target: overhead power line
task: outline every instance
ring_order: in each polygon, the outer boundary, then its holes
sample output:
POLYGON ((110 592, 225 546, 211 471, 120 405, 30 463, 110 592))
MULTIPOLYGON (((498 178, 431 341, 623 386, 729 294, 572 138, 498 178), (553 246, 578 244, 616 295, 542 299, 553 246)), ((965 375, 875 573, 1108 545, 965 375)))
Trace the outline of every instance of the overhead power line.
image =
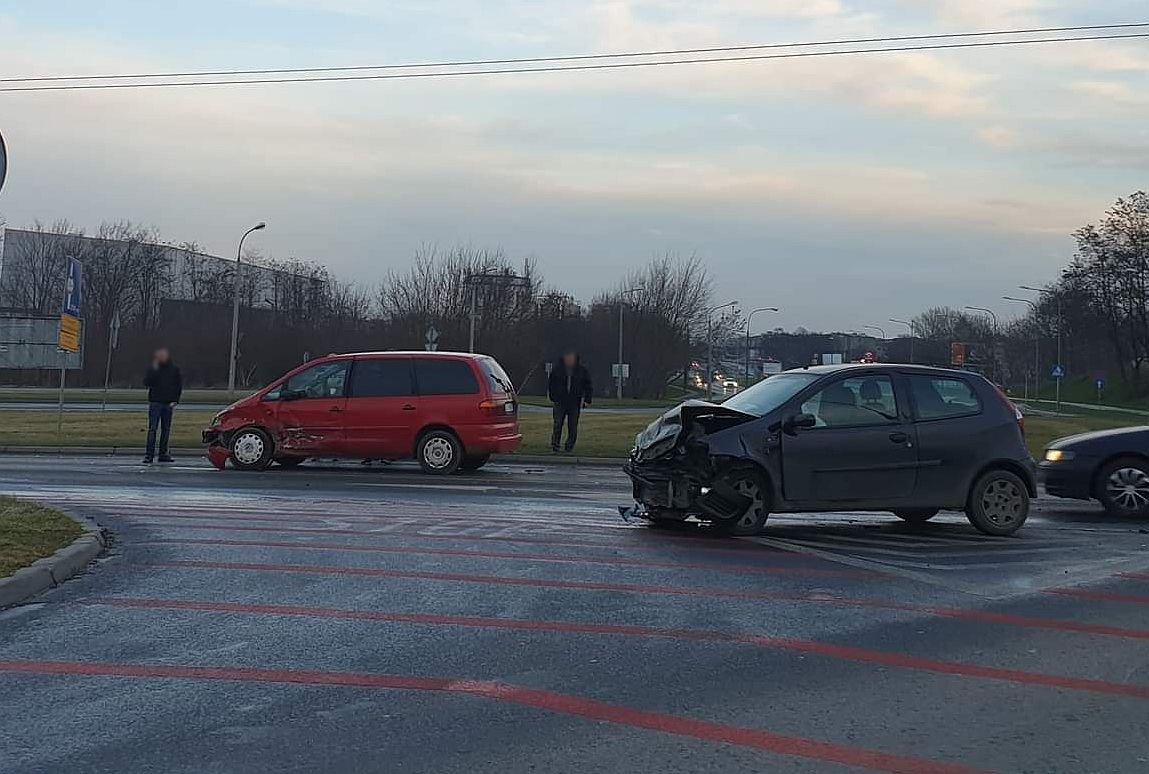
MULTIPOLYGON (((983 48, 1088 41, 1149 38, 1149 32, 1137 33, 1055 37, 931 44, 908 46, 888 46, 816 51, 670 59, 630 62, 615 62, 533 67, 500 67, 492 69, 439 70, 430 72, 394 72, 358 75, 330 75, 314 77, 296 77, 161 81, 140 80, 155 77, 179 77, 174 75, 102 76, 66 76, 51 80, 94 80, 101 78, 129 80, 135 78, 136 82, 108 83, 61 83, 0 88, 0 93, 181 87, 196 86, 224 86, 299 83, 370 81, 534 73, 585 71, 734 62, 790 59, 972 48, 983 48)), ((428 63, 356 68, 370 70, 405 68, 435 68, 428 63)), ((652 56, 652 53, 588 55, 576 59, 588 58, 652 56)), ((829 43, 798 43, 794 44, 770 44, 754 48, 833 45, 829 43)), ((521 61, 567 61, 572 58, 555 57, 521 61)), ((462 66, 462 63, 444 63, 437 67, 462 66)), ((979 35, 999 33, 961 33, 958 35, 979 35)), ((323 72, 322 68, 297 72, 323 72)), ((188 73, 188 77, 200 77, 205 74, 188 73)), ((724 49, 697 49, 697 51, 720 51, 724 49)), ((1149 27, 1149 22, 1144 24, 1123 26, 1149 27)), ((278 70, 267 72, 288 73, 294 71, 278 70)), ((515 60, 502 60, 509 64, 515 60)))
POLYGON ((256 75, 346 72, 384 70, 488 66, 512 64, 537 64, 541 63, 686 55, 760 50, 821 47, 999 36, 1011 36, 1124 29, 1149 27, 1149 22, 1136 23, 1012 29, 939 34, 838 39, 818 41, 636 51, 630 52, 495 59, 462 60, 374 65, 286 68, 214 70, 151 73, 10 77, 0 78, 0 83, 53 82, 237 76, 256 75))

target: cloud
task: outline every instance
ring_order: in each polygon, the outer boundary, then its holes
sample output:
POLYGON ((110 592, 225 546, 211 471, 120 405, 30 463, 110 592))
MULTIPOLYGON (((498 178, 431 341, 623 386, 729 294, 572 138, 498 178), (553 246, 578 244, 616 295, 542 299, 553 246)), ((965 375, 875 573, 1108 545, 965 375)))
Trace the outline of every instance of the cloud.
POLYGON ((1079 80, 1071 83, 1069 87, 1073 92, 1093 98, 1104 100, 1124 106, 1142 106, 1149 105, 1149 93, 1135 90, 1125 83, 1112 81, 1084 80, 1079 80))
POLYGON ((986 126, 977 131, 977 138, 984 144, 997 149, 1005 149, 1012 148, 1018 145, 1019 139, 1018 135, 1016 131, 1007 127, 1001 126, 986 126))

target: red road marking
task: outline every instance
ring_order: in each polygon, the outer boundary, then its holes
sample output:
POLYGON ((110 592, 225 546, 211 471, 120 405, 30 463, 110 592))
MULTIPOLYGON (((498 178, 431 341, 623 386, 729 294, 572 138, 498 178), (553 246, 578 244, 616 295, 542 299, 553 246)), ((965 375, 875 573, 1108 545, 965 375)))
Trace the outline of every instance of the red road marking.
POLYGON ((417 554, 466 558, 499 559, 574 564, 591 564, 676 569, 695 569, 737 574, 774 574, 834 578, 872 579, 878 577, 878 573, 859 570, 820 569, 800 567, 762 566, 651 560, 622 557, 607 557, 567 556, 402 546, 306 543, 283 541, 249 541, 210 539, 160 539, 142 542, 181 545, 238 546, 315 550, 397 554, 417 554))
POLYGON ((151 566, 199 569, 225 569, 316 574, 350 575, 468 582, 472 583, 631 593, 803 603, 813 603, 918 613, 958 619, 1044 629, 1138 639, 1149 639, 1149 631, 1135 630, 950 608, 940 608, 877 600, 853 599, 829 595, 787 594, 768 592, 746 592, 701 588, 680 588, 664 586, 591 582, 425 572, 407 572, 368 568, 352 568, 244 563, 170 561, 144 563, 151 566))
POLYGON ((1046 589, 1045 593, 1064 596, 1100 601, 1111 601, 1145 605, 1149 605, 1149 596, 1096 591, 1072 588, 1046 589))
POLYGON ((207 680, 439 692, 475 696, 538 709, 662 733, 894 774, 979 774, 978 770, 965 766, 816 741, 811 739, 646 711, 575 696, 521 687, 493 681, 461 680, 374 674, 294 670, 271 670, 244 668, 58 662, 0 661, 0 671, 52 675, 207 680))
POLYGON ((810 654, 899 668, 1032 685, 1149 699, 1149 686, 1122 684, 1090 679, 1075 678, 969 664, 931 660, 891 653, 811 641, 762 635, 625 625, 422 614, 408 614, 293 606, 144 599, 111 599, 96 601, 103 605, 151 609, 170 609, 371 621, 429 625, 644 637, 720 642, 810 654))

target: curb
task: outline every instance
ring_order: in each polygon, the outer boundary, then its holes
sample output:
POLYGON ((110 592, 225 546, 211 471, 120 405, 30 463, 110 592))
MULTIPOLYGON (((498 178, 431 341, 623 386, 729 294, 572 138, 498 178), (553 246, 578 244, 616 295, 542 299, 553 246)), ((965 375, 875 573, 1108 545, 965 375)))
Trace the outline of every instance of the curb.
POLYGON ((108 547, 110 538, 106 530, 94 522, 62 511, 82 527, 86 532, 70 544, 18 571, 8 578, 0 579, 0 610, 22 602, 37 594, 60 585, 68 579, 80 573, 108 547))
MULTIPOLYGON (((626 458, 588 457, 557 455, 502 454, 493 456, 493 460, 500 463, 561 466, 621 466, 626 458)), ((13 447, 0 447, 0 454, 23 455, 90 456, 138 456, 143 454, 138 447, 59 447, 11 446, 13 447)), ((207 453, 203 447, 198 448, 177 448, 169 450, 173 455, 186 457, 201 458, 207 453)))

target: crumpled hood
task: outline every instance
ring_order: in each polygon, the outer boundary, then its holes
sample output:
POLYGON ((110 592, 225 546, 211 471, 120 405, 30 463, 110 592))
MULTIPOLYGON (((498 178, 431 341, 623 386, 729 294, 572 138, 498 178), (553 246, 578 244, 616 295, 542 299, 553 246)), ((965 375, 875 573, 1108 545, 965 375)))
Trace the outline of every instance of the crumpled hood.
POLYGON ((759 418, 753 415, 717 404, 700 400, 689 400, 664 413, 636 436, 635 449, 639 457, 657 456, 673 447, 675 441, 684 430, 699 422, 707 433, 741 424, 759 418))

